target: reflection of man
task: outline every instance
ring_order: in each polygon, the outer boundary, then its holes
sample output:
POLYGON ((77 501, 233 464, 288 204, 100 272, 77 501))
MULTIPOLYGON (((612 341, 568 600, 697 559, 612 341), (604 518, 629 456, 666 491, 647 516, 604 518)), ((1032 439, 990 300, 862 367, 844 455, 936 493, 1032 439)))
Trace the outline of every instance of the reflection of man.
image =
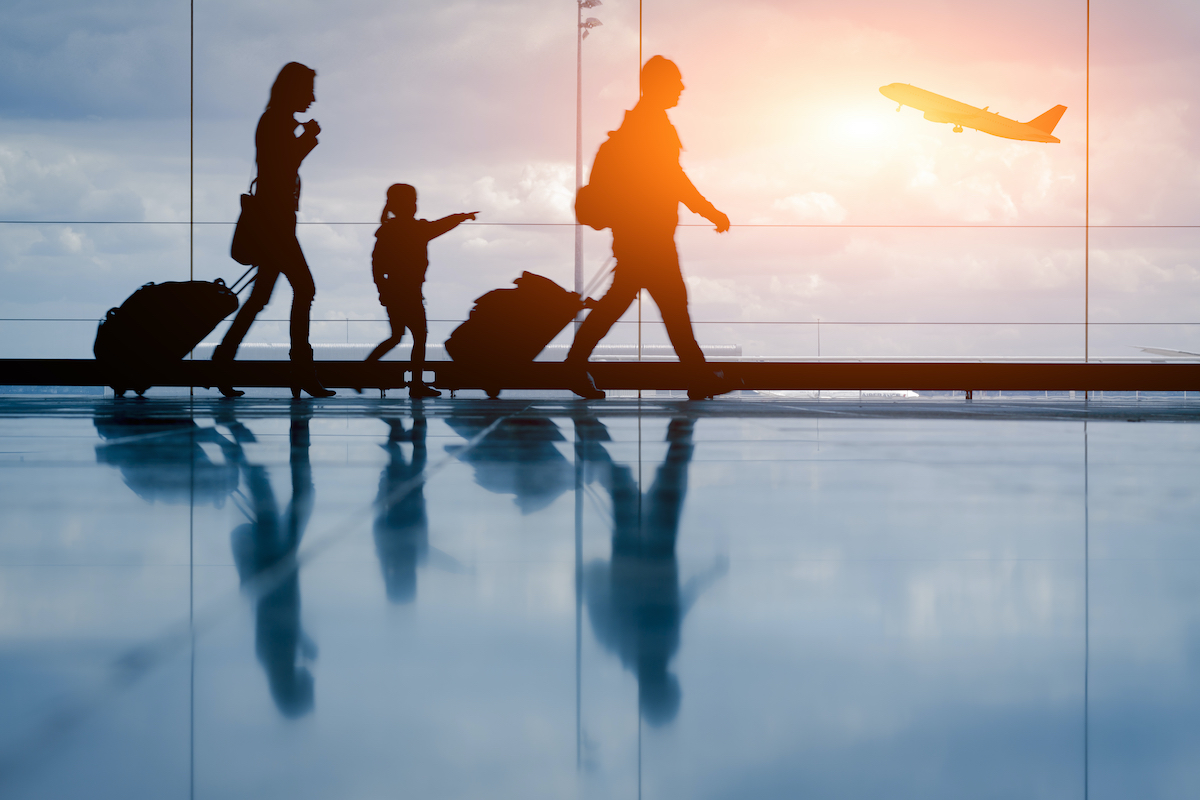
MULTIPOLYGON (((314 699, 313 679, 306 663, 316 655, 316 648, 302 630, 300 616, 300 591, 297 567, 292 562, 312 512, 315 493, 309 456, 311 411, 306 406, 293 409, 290 430, 291 501, 281 514, 265 468, 240 461, 249 493, 251 521, 236 528, 231 535, 234 559, 243 585, 251 582, 257 593, 256 622, 256 653, 265 670, 272 696, 280 712, 289 717, 298 717, 312 710, 314 699)), ((247 429, 231 426, 238 441, 253 440, 247 429)))
POLYGON ((682 694, 676 677, 668 671, 669 662, 678 649, 683 618, 699 596, 725 569, 723 561, 681 586, 675 546, 687 483, 687 473, 693 450, 691 418, 675 418, 667 428, 668 451, 647 494, 642 498, 630 467, 615 464, 598 441, 608 437, 598 420, 580 426, 581 454, 613 499, 612 557, 608 563, 594 562, 587 567, 585 582, 589 618, 598 640, 638 677, 640 714, 650 723, 659 726, 675 719, 682 694))
POLYGON ((427 423, 423 410, 414 403, 412 431, 406 431, 399 419, 384 419, 390 429, 387 443, 383 447, 390 456, 381 476, 376 504, 377 512, 374 527, 376 549, 383 573, 387 598, 394 603, 410 603, 416 598, 418 564, 425 560, 428 552, 428 524, 423 483, 406 487, 410 481, 419 480, 425 468, 427 457, 426 441, 427 423), (400 441, 411 440, 413 447, 411 460, 405 459, 400 441))
POLYGON ((612 286, 579 328, 567 358, 573 377, 572 391, 587 399, 604 398, 585 369, 592 350, 631 304, 641 289, 647 289, 658 307, 678 358, 692 373, 689 397, 696 399, 729 390, 718 385, 716 377, 705 369, 705 360, 692 331, 686 291, 674 238, 680 202, 715 224, 718 232, 728 231, 731 221, 700 194, 680 166, 681 142, 665 111, 676 106, 684 87, 678 66, 659 55, 648 60, 641 71, 641 97, 635 108, 627 112, 620 129, 611 135, 622 193, 620 214, 612 221, 613 254, 617 261, 612 286))

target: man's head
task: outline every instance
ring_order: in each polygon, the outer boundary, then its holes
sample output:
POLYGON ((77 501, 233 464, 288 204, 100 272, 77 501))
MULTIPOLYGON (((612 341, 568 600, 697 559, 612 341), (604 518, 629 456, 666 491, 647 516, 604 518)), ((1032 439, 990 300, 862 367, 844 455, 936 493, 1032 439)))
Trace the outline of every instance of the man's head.
POLYGON ((675 63, 664 57, 656 55, 650 58, 642 68, 640 81, 641 87, 642 101, 665 110, 676 106, 684 87, 680 71, 675 63))

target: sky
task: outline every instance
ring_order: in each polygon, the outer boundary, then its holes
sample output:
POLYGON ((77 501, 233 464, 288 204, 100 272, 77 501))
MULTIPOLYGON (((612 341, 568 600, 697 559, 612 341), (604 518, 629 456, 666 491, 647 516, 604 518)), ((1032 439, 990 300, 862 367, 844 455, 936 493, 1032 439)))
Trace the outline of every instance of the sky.
MULTIPOLYGON (((701 343, 741 345, 746 355, 774 356, 1083 356, 1085 213, 1092 225, 1087 262, 1090 355, 1136 357, 1136 344, 1200 351, 1200 326, 1194 314, 1200 294, 1200 230, 1196 226, 1200 177, 1196 76, 1200 9, 1178 0, 1091 3, 1090 171, 1085 168, 1088 35, 1085 3, 848 0, 841 3, 646 0, 641 53, 675 59, 687 88, 671 115, 684 144, 683 164, 697 186, 735 225, 726 235, 685 209, 677 238, 701 343), (1059 103, 1069 108, 1055 131, 1062 144, 1017 142, 927 121, 915 109, 896 110, 877 88, 904 82, 1026 122, 1059 103), (888 326, 884 322, 1011 324, 888 326)), ((189 93, 189 6, 153 1, 12 0, 0 12, 0 321, 4 357, 86 357, 98 318, 146 281, 236 278, 242 271, 227 255, 239 198, 253 175, 253 131, 278 68, 293 59, 315 68, 320 144, 304 163, 300 237, 317 285, 314 319, 313 341, 374 341, 384 337, 383 315, 370 275, 370 250, 387 186, 402 181, 418 187, 421 217, 479 210, 479 219, 434 242, 425 294, 436 344, 479 296, 529 270, 572 285, 577 10, 569 0, 492 0, 488 2, 194 3, 194 95, 189 93), (189 113, 194 107, 194 170, 189 174, 189 113)), ((584 14, 602 20, 583 43, 583 151, 586 170, 599 144, 637 99, 638 4, 609 0, 584 14)), ((585 273, 600 274, 609 256, 610 234, 585 230, 585 273)), ((286 325, 263 321, 247 341, 286 341, 286 325)), ((282 282, 264 319, 286 318, 291 293, 282 282)), ((652 302, 645 303, 645 342, 665 341, 652 302)), ((622 324, 609 341, 636 341, 636 325, 622 324)))

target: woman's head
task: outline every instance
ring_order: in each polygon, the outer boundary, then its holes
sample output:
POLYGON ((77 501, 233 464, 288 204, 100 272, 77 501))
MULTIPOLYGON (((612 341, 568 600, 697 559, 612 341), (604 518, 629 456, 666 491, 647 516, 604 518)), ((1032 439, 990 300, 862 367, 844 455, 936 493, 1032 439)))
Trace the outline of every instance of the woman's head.
POLYGON ((272 86, 267 107, 294 113, 304 111, 315 101, 314 87, 316 71, 298 62, 288 62, 280 71, 272 86))
POLYGON ((417 193, 415 187, 405 184, 397 184, 391 186, 387 191, 387 200, 381 218, 381 222, 386 221, 390 215, 401 218, 410 218, 415 216, 417 205, 417 193))

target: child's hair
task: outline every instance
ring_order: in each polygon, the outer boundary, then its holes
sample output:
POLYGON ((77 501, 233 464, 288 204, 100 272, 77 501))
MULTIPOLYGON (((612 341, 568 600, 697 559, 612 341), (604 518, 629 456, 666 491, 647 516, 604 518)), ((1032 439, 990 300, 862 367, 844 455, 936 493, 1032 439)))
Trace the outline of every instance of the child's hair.
POLYGON ((390 215, 396 216, 395 209, 403 205, 415 205, 417 196, 416 190, 412 185, 398 183, 391 186, 387 191, 387 200, 380 218, 381 223, 386 222, 390 215))

